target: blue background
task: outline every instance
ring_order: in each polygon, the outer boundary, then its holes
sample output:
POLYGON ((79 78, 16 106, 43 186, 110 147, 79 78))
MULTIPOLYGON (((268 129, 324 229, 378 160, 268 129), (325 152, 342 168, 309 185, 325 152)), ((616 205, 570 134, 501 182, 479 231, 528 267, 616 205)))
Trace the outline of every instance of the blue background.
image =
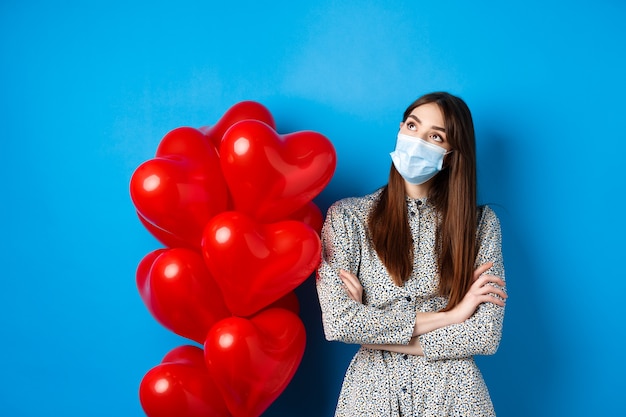
MULTIPOLYGON (((385 182, 402 110, 418 95, 442 89, 464 97, 473 112, 477 132, 480 202, 490 203, 501 219, 510 296, 501 348, 495 356, 478 358, 499 416, 614 415, 622 413, 625 368, 620 339, 624 337, 624 221, 625 81, 626 7, 622 1, 369 1, 235 2, 29 1, 3 0, 0 6, 0 181, 0 319, 1 339, 0 416, 142 416, 137 390, 142 377, 170 349, 186 342, 160 326, 145 309, 135 286, 134 270, 142 256, 160 246, 138 222, 127 188, 135 167, 152 156, 162 136, 174 127, 212 125, 231 106, 240 100, 259 100, 274 114, 280 133, 313 129, 331 138, 339 156, 334 179, 315 202, 324 210, 338 198, 368 193, 385 182)), ((295 378, 265 416, 331 416, 346 366, 356 347, 324 341, 312 278, 298 289, 309 342, 295 378)))

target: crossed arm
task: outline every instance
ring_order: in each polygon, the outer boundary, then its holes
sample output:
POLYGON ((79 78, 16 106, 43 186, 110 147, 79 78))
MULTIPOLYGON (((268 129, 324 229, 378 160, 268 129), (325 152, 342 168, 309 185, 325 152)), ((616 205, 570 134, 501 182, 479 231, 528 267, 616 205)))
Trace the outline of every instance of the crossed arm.
MULTIPOLYGON (((396 344, 365 344, 364 347, 377 350, 383 350, 414 355, 425 355, 419 340, 419 336, 450 325, 462 323, 472 316, 481 303, 491 303, 503 307, 508 296, 503 289, 504 281, 497 276, 484 273, 494 265, 491 261, 478 267, 474 272, 474 282, 465 296, 459 304, 449 311, 429 312, 417 312, 411 340, 408 345, 396 344)), ((339 276, 342 282, 343 287, 349 297, 358 303, 362 303, 363 289, 356 275, 341 269, 339 276)))
POLYGON ((392 351, 415 355, 422 355, 429 360, 451 359, 477 355, 494 354, 500 341, 506 294, 502 288, 505 280, 500 243, 500 229, 498 219, 491 210, 485 209, 479 228, 480 244, 476 262, 479 266, 474 273, 475 281, 461 303, 451 310, 444 312, 414 312, 404 308, 378 309, 362 304, 363 289, 359 280, 353 273, 361 269, 362 244, 366 234, 363 219, 346 204, 335 204, 329 209, 322 233, 323 254, 316 281, 322 314, 325 335, 328 340, 359 344, 368 348, 392 351))

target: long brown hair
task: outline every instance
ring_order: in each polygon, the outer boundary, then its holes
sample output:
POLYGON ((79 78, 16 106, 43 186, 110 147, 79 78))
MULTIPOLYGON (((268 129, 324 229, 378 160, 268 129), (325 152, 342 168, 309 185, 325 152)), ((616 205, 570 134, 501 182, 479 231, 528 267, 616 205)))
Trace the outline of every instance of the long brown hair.
MULTIPOLYGON (((440 215, 441 221, 437 228, 436 252, 440 277, 439 292, 450 299, 445 310, 450 310, 461 301, 471 286, 477 249, 476 239, 477 213, 476 157, 474 127, 470 111, 465 102, 460 98, 444 92, 436 92, 422 96, 411 104, 405 111, 403 117, 403 123, 416 107, 429 103, 436 103, 442 111, 445 121, 446 137, 453 151, 446 156, 443 168, 433 179, 428 198, 440 215)), ((370 234, 375 249, 396 285, 401 286, 411 275, 413 268, 413 246, 407 211, 404 180, 392 163, 388 183, 384 186, 369 219, 370 234)))

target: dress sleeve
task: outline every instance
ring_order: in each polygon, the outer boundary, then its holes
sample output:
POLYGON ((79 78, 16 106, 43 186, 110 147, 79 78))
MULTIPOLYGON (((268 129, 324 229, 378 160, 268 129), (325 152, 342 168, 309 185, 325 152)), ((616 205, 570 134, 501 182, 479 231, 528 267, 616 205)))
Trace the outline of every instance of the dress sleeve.
MULTIPOLYGON (((505 308, 491 303, 482 303, 471 317, 463 323, 447 326, 422 335, 419 337, 426 359, 431 360, 453 359, 467 357, 475 355, 491 355, 497 351, 501 338, 505 308)), ((495 213, 488 207, 484 207, 478 231, 479 251, 476 262, 476 266, 492 261, 494 266, 485 273, 498 276, 504 280, 505 276, 501 246, 501 233, 499 221, 495 213)))
POLYGON ((328 211, 322 231, 322 260, 317 272, 316 284, 322 315, 322 321, 326 340, 357 344, 408 344, 411 338, 415 321, 415 311, 400 311, 390 308, 381 309, 359 303, 349 298, 342 286, 339 276, 340 268, 358 275, 361 256, 361 245, 365 240, 363 235, 365 231, 357 216, 336 202, 328 211))

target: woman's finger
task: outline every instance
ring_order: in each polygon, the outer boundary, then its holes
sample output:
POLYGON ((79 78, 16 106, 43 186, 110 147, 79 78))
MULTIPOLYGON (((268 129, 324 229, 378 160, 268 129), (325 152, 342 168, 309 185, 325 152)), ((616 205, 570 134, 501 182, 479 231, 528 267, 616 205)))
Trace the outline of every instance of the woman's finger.
POLYGON ((340 270, 340 278, 343 284, 344 288, 347 292, 350 298, 356 301, 361 302, 362 292, 362 287, 357 277, 350 273, 344 270, 340 270))
POLYGON ((488 284, 494 284, 504 288, 505 284, 504 281, 501 277, 493 275, 483 274, 477 279, 475 281, 473 285, 478 288, 484 286, 488 284))
MULTIPOLYGON (((481 278, 481 280, 476 282, 479 284, 486 282, 482 285, 477 285, 471 290, 470 290, 473 294, 481 299, 481 302, 493 302, 501 306, 500 300, 504 301, 508 298, 508 294, 505 292, 504 288, 494 285, 489 281, 485 281, 481 278), (494 302, 494 300, 499 300, 498 302, 494 302)), ((501 280, 500 282, 504 284, 501 280)))
POLYGON ((505 284, 503 279, 498 276, 487 274, 483 274, 476 279, 471 288, 470 291, 480 302, 489 302, 503 307, 508 296, 504 289, 505 284))
POLYGON ((487 302, 498 305, 499 306, 504 306, 506 302, 502 299, 497 297, 491 294, 487 294, 489 295, 484 295, 482 299, 480 300, 483 302, 487 302))
POLYGON ((476 269, 473 276, 475 281, 477 279, 482 275, 482 274, 488 270, 493 266, 493 262, 488 262, 484 264, 483 264, 476 268, 476 269))
POLYGON ((341 272, 340 270, 340 279, 353 290, 359 288, 357 287, 361 287, 360 281, 354 275, 342 270, 341 272))
POLYGON ((347 291, 352 292, 353 292, 355 288, 352 282, 350 282, 350 280, 341 276, 340 275, 341 282, 342 280, 342 285, 347 291))
POLYGON ((478 291, 478 294, 483 295, 499 296, 500 297, 504 299, 508 298, 508 296, 504 290, 495 286, 487 285, 483 287, 478 291))

